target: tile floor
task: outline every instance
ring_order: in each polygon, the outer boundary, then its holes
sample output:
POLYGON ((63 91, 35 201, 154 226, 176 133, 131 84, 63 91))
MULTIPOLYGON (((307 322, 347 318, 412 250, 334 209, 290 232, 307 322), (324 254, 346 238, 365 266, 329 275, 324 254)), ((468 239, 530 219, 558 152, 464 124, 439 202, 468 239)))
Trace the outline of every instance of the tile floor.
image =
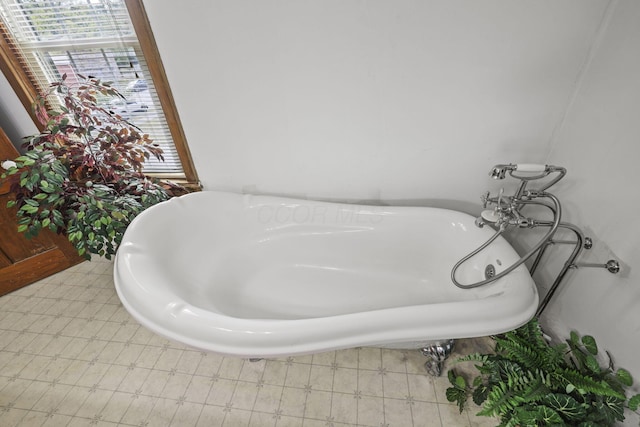
MULTIPOLYGON (((17 426, 303 426, 489 426, 497 424, 496 420, 473 416, 477 408, 459 414, 457 408, 446 401, 445 390, 448 386, 447 376, 435 379, 425 374, 422 365, 425 359, 418 352, 362 348, 256 362, 201 352, 159 337, 137 324, 122 307, 113 288, 111 261, 94 259, 0 298, 0 426, 17 426)), ((458 348, 467 350, 476 345, 473 340, 458 341, 458 348)))

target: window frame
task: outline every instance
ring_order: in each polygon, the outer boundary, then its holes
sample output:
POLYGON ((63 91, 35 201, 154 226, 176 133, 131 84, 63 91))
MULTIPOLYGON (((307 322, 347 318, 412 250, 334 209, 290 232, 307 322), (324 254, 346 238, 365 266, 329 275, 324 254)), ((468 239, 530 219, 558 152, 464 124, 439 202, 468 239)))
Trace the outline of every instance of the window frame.
MULTIPOLYGON (((159 178, 169 179, 192 189, 200 189, 200 184, 186 138, 155 40, 142 0, 124 0, 141 49, 147 64, 150 76, 154 83, 160 104, 165 116, 169 130, 184 172, 184 179, 176 178, 174 174, 151 173, 147 174, 159 178)), ((19 52, 13 49, 8 39, 10 36, 2 21, 0 21, 0 68, 38 129, 42 131, 43 127, 36 118, 34 112, 31 107, 40 92, 36 82, 29 78, 22 66, 19 52)))

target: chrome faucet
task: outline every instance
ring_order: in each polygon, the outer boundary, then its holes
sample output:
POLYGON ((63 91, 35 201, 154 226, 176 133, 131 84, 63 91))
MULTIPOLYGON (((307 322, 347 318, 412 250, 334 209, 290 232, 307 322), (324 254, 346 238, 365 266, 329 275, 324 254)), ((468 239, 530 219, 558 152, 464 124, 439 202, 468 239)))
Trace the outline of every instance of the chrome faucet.
POLYGON ((538 316, 543 312, 569 270, 581 267, 603 267, 613 274, 620 272, 620 263, 616 260, 610 260, 605 263, 593 263, 575 262, 583 249, 591 249, 593 243, 589 237, 585 237, 579 227, 566 222, 560 222, 562 211, 559 200, 552 194, 545 191, 563 178, 567 172, 566 168, 549 165, 517 164, 495 165, 488 174, 495 179, 504 179, 507 175, 520 180, 519 187, 513 196, 505 196, 502 188, 497 196, 492 196, 488 191, 481 196, 483 209, 495 204, 494 209, 485 209, 475 221, 476 226, 481 227, 489 223, 497 230, 486 242, 456 263, 451 270, 451 280, 458 288, 469 289, 489 284, 512 272, 535 254, 537 254, 528 270, 532 277, 548 247, 558 244, 573 244, 574 248, 539 305, 535 315, 538 316), (485 279, 474 283, 462 284, 456 278, 456 272, 460 266, 482 251, 498 238, 509 227, 527 228, 542 227, 550 228, 541 240, 517 261, 496 274, 493 265, 490 275, 485 268, 485 279), (520 211, 525 205, 533 204, 548 208, 553 215, 553 220, 539 220, 525 217, 520 211), (559 228, 573 232, 576 237, 575 241, 554 239, 554 234, 559 228), (551 174, 558 174, 535 190, 527 190, 527 184, 531 181, 545 178, 551 174))
POLYGON ((540 197, 540 193, 527 192, 523 195, 519 196, 504 196, 504 190, 502 187, 497 197, 483 197, 483 203, 484 207, 495 203, 494 209, 485 209, 476 220, 476 225, 481 227, 489 223, 495 223, 498 227, 503 226, 516 226, 522 228, 529 228, 534 226, 534 220, 523 216, 520 211, 521 207, 531 202, 534 197, 540 197))
POLYGON ((469 289, 491 283, 505 276, 521 265, 535 254, 537 254, 529 270, 530 274, 534 273, 547 248, 555 244, 571 244, 575 247, 538 309, 537 316, 543 311, 565 275, 571 269, 581 267, 603 267, 615 274, 621 269, 617 260, 610 260, 605 263, 575 263, 582 250, 591 248, 591 239, 587 238, 577 226, 561 222, 562 213, 560 201, 552 194, 545 191, 566 175, 566 168, 550 165, 526 164, 499 164, 490 169, 489 175, 495 179, 505 179, 507 174, 520 181, 518 188, 512 196, 504 195, 503 187, 495 197, 488 191, 481 196, 482 205, 485 209, 475 221, 476 226, 492 225, 497 231, 486 242, 456 263, 451 272, 451 280, 458 288, 469 289), (456 271, 461 265, 486 248, 502 234, 509 227, 525 228, 544 227, 549 228, 541 240, 517 261, 496 274, 485 275, 485 280, 464 285, 456 280, 456 271), (549 209, 554 217, 550 220, 541 220, 525 217, 520 210, 531 203, 549 209), (576 241, 554 240, 554 235, 559 227, 574 232, 576 241), (556 175, 550 179, 542 181, 541 187, 530 191, 527 187, 531 181, 543 179, 552 174, 556 175))
POLYGON ((521 181, 519 187, 513 196, 505 196, 503 187, 497 196, 493 197, 487 192, 481 196, 484 209, 489 205, 495 205, 495 209, 485 209, 475 222, 476 226, 481 227, 490 223, 495 224, 499 229, 503 226, 516 226, 522 228, 530 228, 535 226, 535 221, 522 215, 519 210, 534 199, 540 197, 547 197, 545 191, 560 180, 567 173, 565 168, 551 165, 531 164, 498 164, 491 168, 489 175, 495 179, 505 179, 507 174, 521 181), (526 187, 530 181, 544 178, 554 172, 557 176, 537 190, 527 191, 526 187))
POLYGON ((460 288, 467 289, 485 285, 505 276, 518 267, 550 242, 560 224, 561 216, 561 206, 559 200, 553 195, 544 191, 559 181, 566 173, 566 169, 550 165, 518 164, 511 164, 507 165, 495 165, 490 172, 490 176, 496 179, 504 179, 507 173, 512 177, 520 180, 519 187, 513 196, 505 196, 503 187, 496 196, 491 196, 490 191, 481 196, 484 207, 495 205, 493 209, 485 209, 475 222, 478 227, 482 227, 487 224, 492 224, 496 229, 496 233, 485 243, 455 264, 451 273, 451 278, 454 284, 460 288), (509 227, 532 228, 540 225, 550 228, 539 242, 516 262, 499 273, 476 283, 462 284, 456 280, 455 274, 459 266, 483 250, 502 234, 509 227), (553 214, 553 221, 539 221, 525 216, 520 212, 521 208, 529 204, 536 204, 550 209, 553 214), (559 175, 536 190, 526 190, 527 184, 531 181, 544 178, 554 172, 559 175))

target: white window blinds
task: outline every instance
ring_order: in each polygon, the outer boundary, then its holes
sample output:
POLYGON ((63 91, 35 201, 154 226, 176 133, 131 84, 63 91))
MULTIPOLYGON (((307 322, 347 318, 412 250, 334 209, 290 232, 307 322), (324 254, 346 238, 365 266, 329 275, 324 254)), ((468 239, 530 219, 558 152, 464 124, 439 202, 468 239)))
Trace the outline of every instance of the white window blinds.
POLYGON ((46 88, 51 82, 58 81, 63 74, 67 74, 67 82, 72 82, 80 75, 96 77, 104 81, 109 81, 126 97, 126 101, 115 99, 107 107, 144 131, 163 149, 165 161, 149 160, 143 169, 147 173, 158 173, 165 177, 184 178, 184 173, 168 125, 124 1, 118 0, 0 0, 0 13, 15 51, 20 52, 23 67, 29 76, 41 88, 46 88))

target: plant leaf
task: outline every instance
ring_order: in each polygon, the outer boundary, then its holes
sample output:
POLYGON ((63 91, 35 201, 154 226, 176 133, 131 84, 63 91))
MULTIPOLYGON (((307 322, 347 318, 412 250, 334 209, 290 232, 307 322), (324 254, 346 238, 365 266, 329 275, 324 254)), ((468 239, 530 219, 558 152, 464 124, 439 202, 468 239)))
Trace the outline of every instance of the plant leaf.
POLYGON ((482 384, 479 384, 474 390, 472 394, 472 399, 475 404, 481 406, 485 401, 486 400, 490 390, 486 385, 482 384))
POLYGON ((640 394, 637 394, 635 395, 629 399, 628 403, 628 407, 633 411, 636 411, 640 405, 640 394))
POLYGON ((456 387, 451 387, 446 389, 446 397, 449 402, 455 402, 459 409, 460 413, 463 412, 467 397, 466 392, 456 387))
POLYGON ((564 382, 568 385, 571 384, 583 394, 586 393, 592 393, 596 395, 615 397, 621 399, 626 399, 626 396, 621 392, 614 389, 606 381, 598 381, 578 371, 570 369, 565 369, 555 373, 556 379, 564 382))
POLYGON ((629 371, 626 370, 622 368, 621 368, 617 370, 615 375, 622 384, 630 388, 633 384, 633 379, 629 371))
POLYGON ((538 405, 536 408, 538 420, 542 422, 542 425, 549 425, 558 424, 563 425, 565 424, 563 420, 559 414, 553 409, 543 405, 538 405))
MULTIPOLYGON (((456 380, 458 376, 457 375, 455 371, 456 370, 450 369, 447 373, 447 375, 448 379, 451 384, 451 385, 456 386, 456 380)), ((113 216, 113 213, 112 214, 113 216)))
POLYGON ((581 422, 578 426, 581 427, 601 427, 601 425, 593 421, 589 420, 581 422))
POLYGON ((525 426, 537 426, 539 421, 538 416, 538 410, 533 410, 527 406, 528 407, 520 407, 515 410, 515 415, 519 421, 520 425, 525 426))
POLYGON ((616 421, 620 421, 624 420, 624 403, 626 399, 621 399, 614 397, 610 396, 606 396, 600 401, 595 403, 594 405, 598 412, 609 424, 613 424, 616 421))
POLYGON ((514 335, 510 336, 507 336, 506 339, 498 339, 496 349, 508 359, 514 361, 528 369, 535 369, 543 367, 548 361, 544 358, 545 354, 541 352, 529 342, 527 342, 514 335))
POLYGON ((478 413, 478 415, 485 416, 491 416, 504 414, 511 411, 519 403, 513 399, 513 392, 509 389, 507 383, 501 382, 494 386, 488 394, 486 401, 484 403, 483 410, 478 413))
POLYGON ((569 420, 581 419, 586 413, 586 407, 582 404, 572 397, 564 394, 553 393, 546 396, 542 401, 543 404, 555 410, 569 420))
POLYGON ((598 354, 598 350, 597 345, 595 340, 592 336, 588 335, 586 335, 582 337, 582 343, 585 347, 585 348, 589 353, 593 355, 597 355, 598 354))
POLYGON ((593 355, 589 354, 585 359, 585 363, 586 367, 594 373, 599 373, 601 372, 601 368, 599 363, 597 360, 593 355))
POLYGON ((465 390, 467 385, 465 380, 464 377, 460 376, 457 376, 455 379, 455 385, 459 388, 463 390, 465 390))

